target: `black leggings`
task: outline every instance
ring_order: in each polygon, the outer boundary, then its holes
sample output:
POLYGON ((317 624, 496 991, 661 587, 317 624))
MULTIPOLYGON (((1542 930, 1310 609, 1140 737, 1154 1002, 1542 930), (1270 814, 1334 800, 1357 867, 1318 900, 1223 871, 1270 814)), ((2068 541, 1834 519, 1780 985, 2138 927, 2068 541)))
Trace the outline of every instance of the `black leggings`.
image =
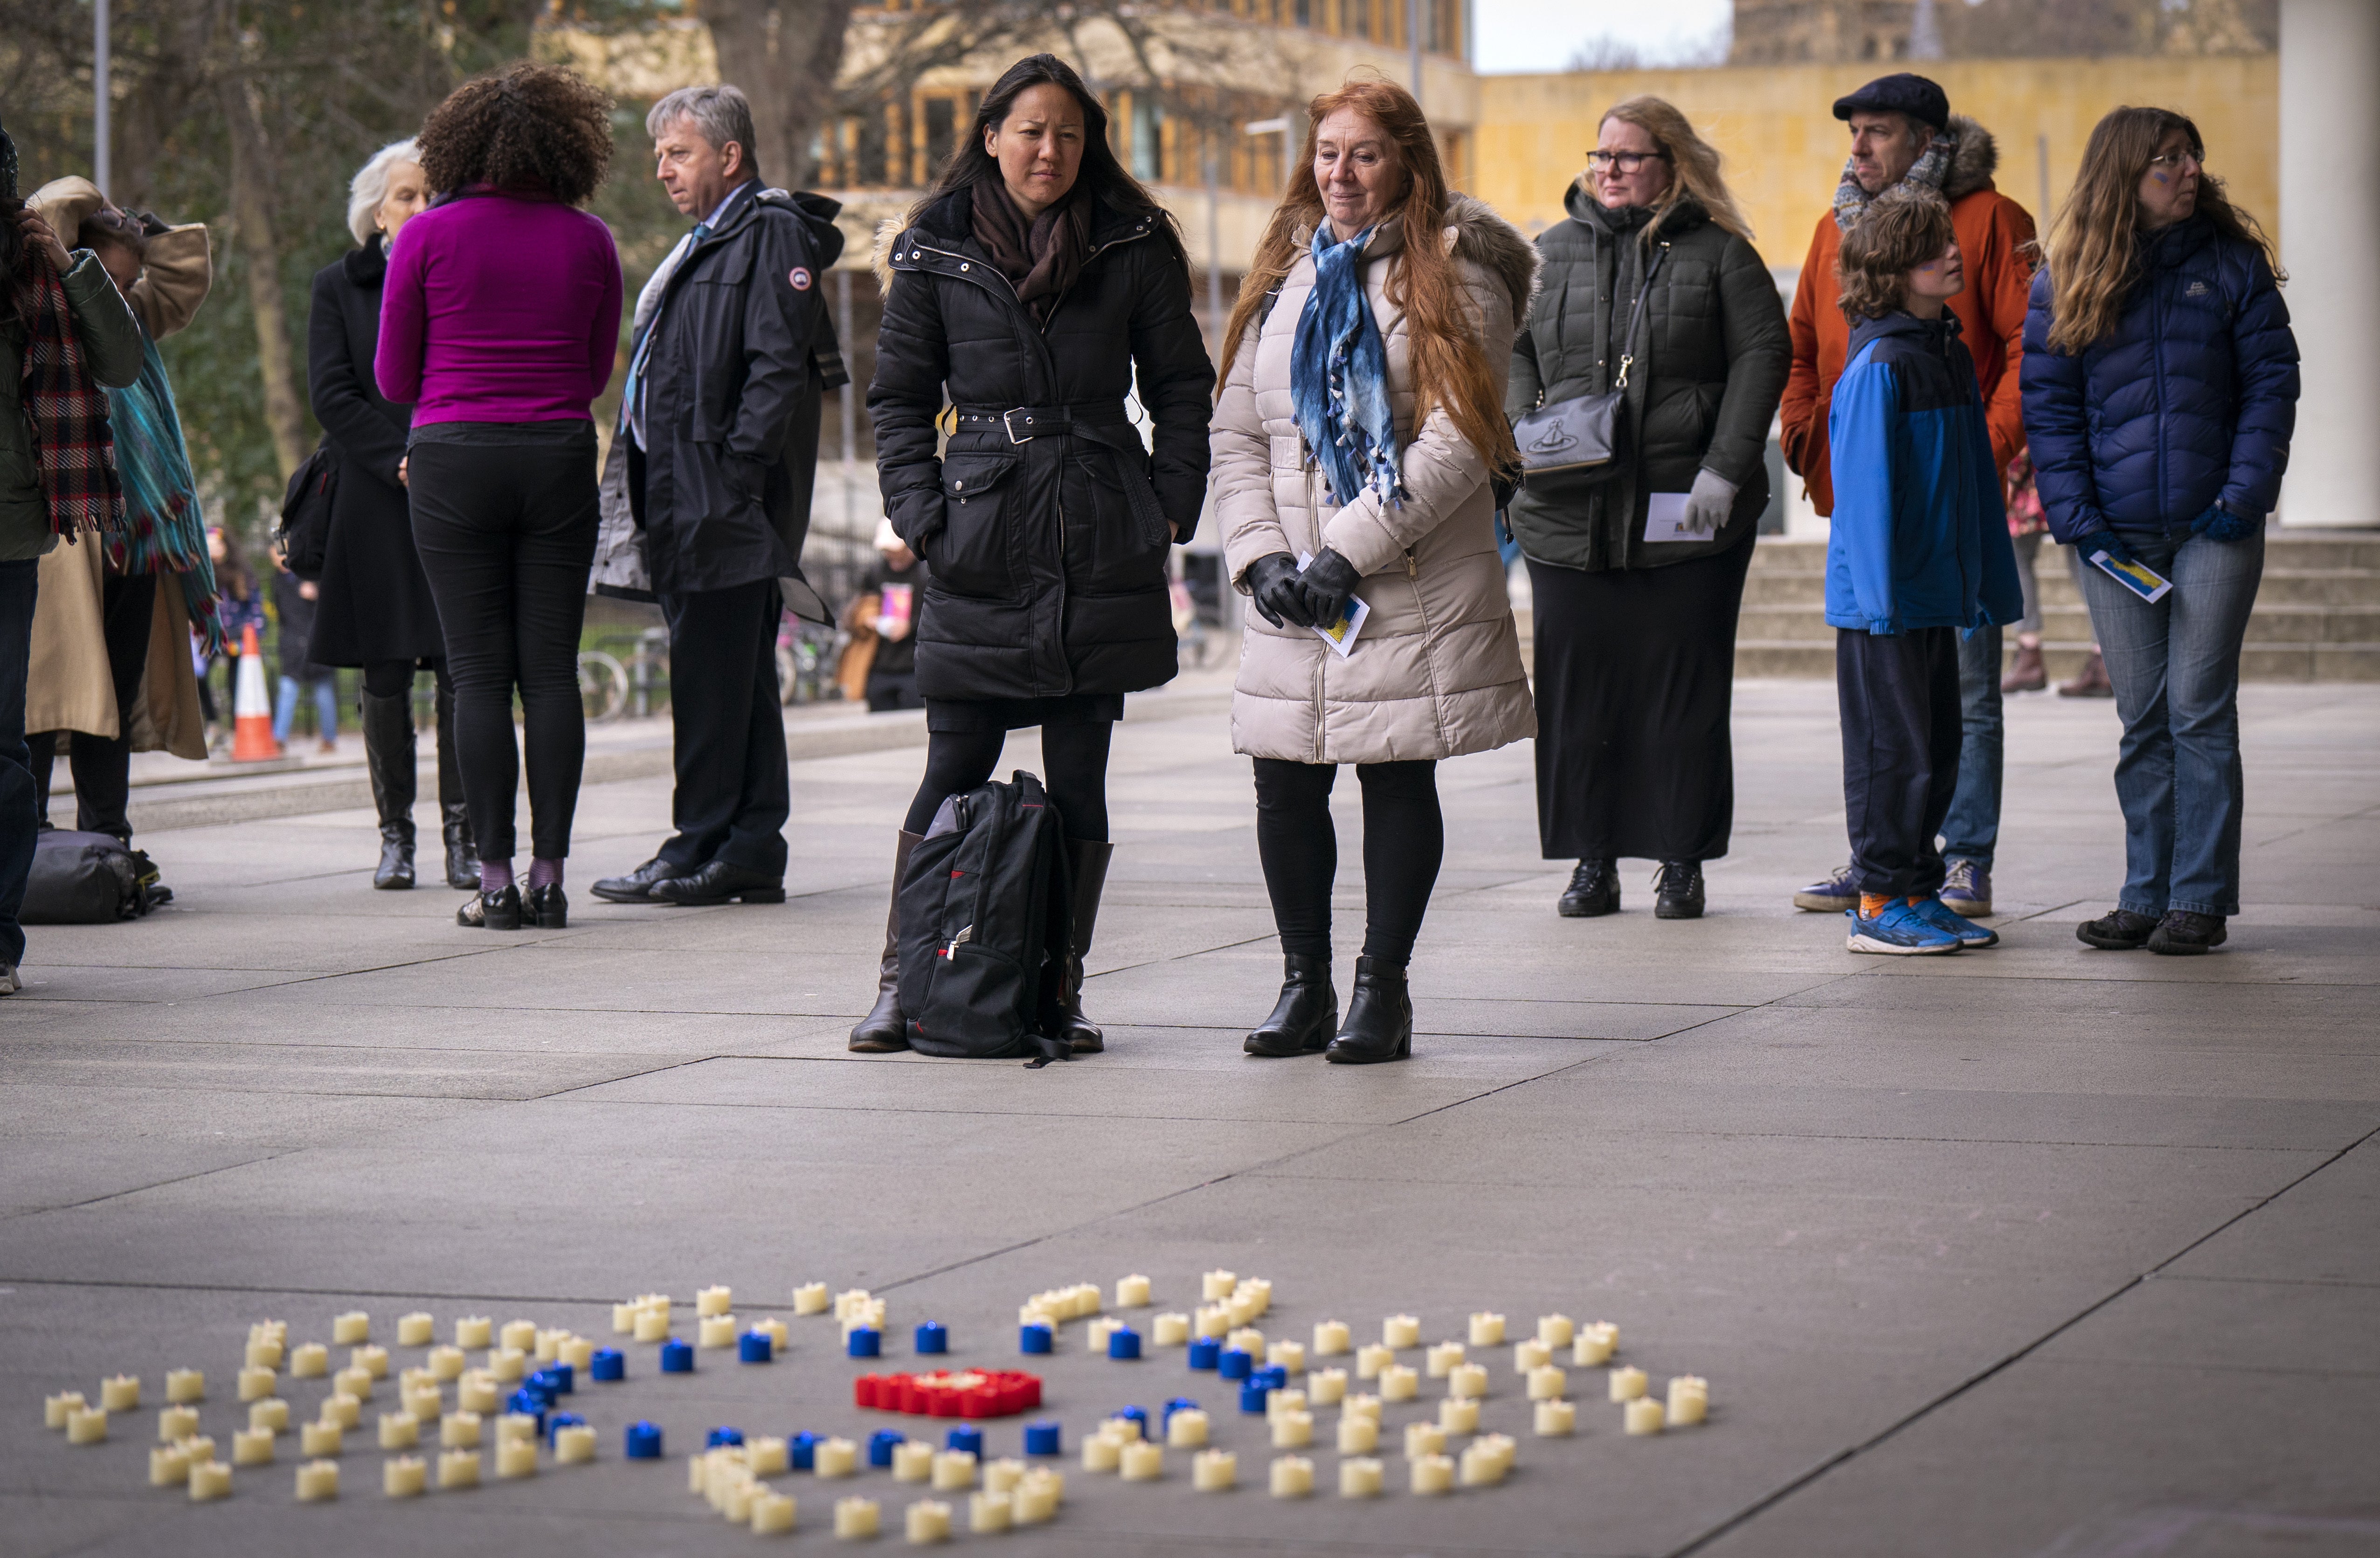
POLYGON ((521 700, 535 858, 566 858, 586 748, 584 712, 577 676, 577 657, 598 525, 594 446, 590 431, 582 444, 417 442, 410 450, 409 492, 413 533, 441 622, 455 695, 456 743, 473 836, 483 862, 507 862, 516 852, 515 805, 521 759, 511 712, 516 687, 521 700))
MULTIPOLYGON (((1104 721, 1043 725, 1041 731, 1045 787, 1062 818, 1065 837, 1086 841, 1105 841, 1109 835, 1105 782, 1113 724, 1104 721)), ((903 825, 908 833, 924 834, 945 797, 970 791, 990 779, 1004 747, 1006 732, 929 732, 925 774, 903 825)))
MULTIPOLYGON (((1366 886, 1365 957, 1402 969, 1408 964, 1443 857, 1444 834, 1432 760, 1355 765, 1363 798, 1364 830, 1363 855, 1366 886)), ((1331 893, 1337 867, 1337 841, 1329 805, 1338 766, 1259 758, 1254 760, 1259 853, 1284 954, 1329 959, 1331 954, 1331 893)))
MULTIPOLYGON (((377 699, 410 695, 418 674, 418 663, 413 659, 366 660, 361 668, 361 689, 377 699)), ((452 695, 453 688, 444 658, 429 662, 438 688, 452 695)))

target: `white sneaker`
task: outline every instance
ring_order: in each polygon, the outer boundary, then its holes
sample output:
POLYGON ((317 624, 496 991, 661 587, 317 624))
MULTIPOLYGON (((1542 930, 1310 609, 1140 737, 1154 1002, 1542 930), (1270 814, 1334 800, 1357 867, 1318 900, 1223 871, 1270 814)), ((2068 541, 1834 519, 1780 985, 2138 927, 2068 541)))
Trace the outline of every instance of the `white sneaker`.
POLYGON ((23 987, 17 965, 0 963, 0 996, 16 993, 23 987))

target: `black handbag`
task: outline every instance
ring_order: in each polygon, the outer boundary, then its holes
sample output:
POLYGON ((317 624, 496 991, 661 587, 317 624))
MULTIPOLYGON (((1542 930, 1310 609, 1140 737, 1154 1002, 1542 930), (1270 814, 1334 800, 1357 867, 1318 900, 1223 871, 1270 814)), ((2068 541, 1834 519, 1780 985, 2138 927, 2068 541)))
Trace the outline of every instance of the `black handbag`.
POLYGON ((336 479, 336 461, 325 440, 300 466, 289 481, 274 539, 292 573, 301 580, 318 581, 323 570, 336 479))
POLYGON ((1651 282, 1670 247, 1664 242, 1648 265, 1628 321, 1627 329, 1619 340, 1619 369, 1611 389, 1605 393, 1573 397, 1550 406, 1541 405, 1514 420, 1513 435, 1522 462, 1522 484, 1524 488, 1546 478, 1565 478, 1560 485, 1592 484, 1614 473, 1621 443, 1625 395, 1634 357, 1631 351, 1651 282))

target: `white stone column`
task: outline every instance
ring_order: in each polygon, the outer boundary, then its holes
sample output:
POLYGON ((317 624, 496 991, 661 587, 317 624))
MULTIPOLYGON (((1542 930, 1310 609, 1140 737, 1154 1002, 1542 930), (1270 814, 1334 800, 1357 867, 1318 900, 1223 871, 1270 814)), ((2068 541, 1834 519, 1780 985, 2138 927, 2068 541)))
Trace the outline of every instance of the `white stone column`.
POLYGON ((2281 253, 2291 280, 2285 292, 2302 359, 2302 392, 2279 517, 2285 526, 2326 528, 2380 528, 2380 286, 2373 268, 2380 251, 2380 5, 2372 0, 2281 0, 2278 75, 2278 130, 2281 253))

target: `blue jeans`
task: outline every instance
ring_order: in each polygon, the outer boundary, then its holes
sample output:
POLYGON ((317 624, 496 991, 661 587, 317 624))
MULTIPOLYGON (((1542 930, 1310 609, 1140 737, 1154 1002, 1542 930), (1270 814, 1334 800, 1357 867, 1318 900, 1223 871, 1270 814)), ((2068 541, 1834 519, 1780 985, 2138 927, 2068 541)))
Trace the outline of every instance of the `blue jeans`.
POLYGON ((2004 738, 2002 693, 2000 686, 2003 629, 1995 624, 1959 639, 1958 655, 1962 736, 1955 796, 1943 826, 1941 853, 1949 861, 1971 860, 1988 870, 1993 862, 2001 810, 2004 738))
POLYGON ((38 583, 38 559, 0 563, 0 964, 20 964, 27 943, 18 920, 32 860, 39 822, 36 807, 37 789, 24 728, 30 636, 38 583))
POLYGON ((2084 566, 2083 590, 2124 728, 2114 781, 2126 825, 2127 874, 2119 907, 2154 918, 2174 909, 2224 917, 2238 914, 2244 778, 2239 747, 2237 698, 2242 641, 2261 578, 2265 544, 2261 532, 2238 542, 2220 542, 2183 532, 2179 539, 2125 538, 2139 560, 2173 581, 2173 590, 2155 604, 2143 602, 2095 566, 2084 566))
MULTIPOLYGON (((284 675, 279 678, 273 723, 273 736, 276 746, 285 747, 295 718, 301 690, 300 683, 295 678, 284 675)), ((312 680, 317 711, 319 734, 325 739, 334 738, 338 728, 335 676, 325 676, 312 680)))

